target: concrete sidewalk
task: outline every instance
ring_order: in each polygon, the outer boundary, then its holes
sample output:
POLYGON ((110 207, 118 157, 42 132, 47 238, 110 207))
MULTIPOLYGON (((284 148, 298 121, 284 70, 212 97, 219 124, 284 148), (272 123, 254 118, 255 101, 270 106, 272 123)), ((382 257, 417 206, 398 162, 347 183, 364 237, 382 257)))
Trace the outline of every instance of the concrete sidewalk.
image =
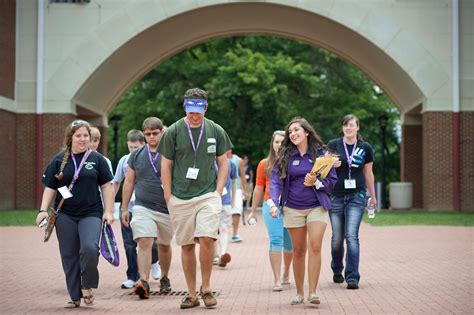
MULTIPOLYGON (((272 275, 268 258, 266 229, 261 218, 256 226, 241 226, 242 243, 230 243, 229 248, 232 258, 226 269, 215 267, 212 276, 213 289, 219 292, 217 308, 208 310, 202 306, 194 309, 181 311, 178 307, 183 296, 153 296, 148 300, 139 300, 127 290, 120 289, 120 283, 125 280, 126 262, 122 247, 119 223, 114 223, 114 230, 120 241, 122 260, 120 267, 114 267, 100 258, 99 268, 101 277, 99 289, 95 291, 96 302, 94 306, 68 310, 63 308, 68 298, 55 235, 46 245, 42 241, 43 232, 35 227, 0 227, 0 275, 3 288, 0 295, 0 310, 1 314, 24 313, 62 313, 66 314, 107 313, 158 313, 259 314, 314 313, 457 313, 474 314, 474 229, 466 227, 373 227, 363 224, 361 228, 361 281, 359 290, 347 290, 344 284, 333 284, 330 266, 330 226, 326 232, 323 248, 323 264, 318 289, 321 303, 318 307, 308 304, 291 306, 290 301, 296 292, 294 284, 285 287, 283 292, 272 292, 272 275)), ((186 291, 180 260, 180 250, 173 241, 173 258, 170 277, 174 291, 186 291)), ((151 281, 151 290, 159 290, 159 281, 151 281)))

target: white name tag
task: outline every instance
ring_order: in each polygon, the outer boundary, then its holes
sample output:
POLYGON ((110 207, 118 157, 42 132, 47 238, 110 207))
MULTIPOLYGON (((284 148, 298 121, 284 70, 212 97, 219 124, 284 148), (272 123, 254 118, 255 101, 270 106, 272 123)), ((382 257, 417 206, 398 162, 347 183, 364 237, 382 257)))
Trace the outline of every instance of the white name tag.
POLYGON ((294 160, 292 163, 293 166, 298 166, 300 163, 300 161, 298 160, 294 160))
POLYGON ((355 189, 356 187, 356 180, 354 179, 345 179, 344 181, 344 185, 345 189, 355 189))
POLYGON ((226 195, 228 192, 225 186, 223 189, 223 191, 222 195, 226 195))
POLYGON ((215 144, 216 143, 216 139, 214 138, 208 138, 207 141, 209 143, 214 143, 215 144))
POLYGON ((69 198, 73 197, 72 193, 71 193, 67 187, 68 186, 64 186, 59 188, 58 189, 59 192, 65 200, 69 198))
POLYGON ((189 167, 187 172, 186 177, 188 179, 193 179, 193 180, 197 179, 199 171, 199 169, 197 168, 189 167))

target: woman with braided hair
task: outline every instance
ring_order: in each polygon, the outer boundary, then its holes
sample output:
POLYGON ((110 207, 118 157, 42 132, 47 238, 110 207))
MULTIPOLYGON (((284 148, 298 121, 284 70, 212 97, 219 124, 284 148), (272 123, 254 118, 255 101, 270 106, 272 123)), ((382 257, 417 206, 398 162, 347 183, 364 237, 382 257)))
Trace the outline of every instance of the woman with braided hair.
POLYGON ((55 224, 63 268, 65 274, 67 287, 71 300, 65 307, 80 307, 82 297, 85 304, 90 305, 95 301, 91 290, 98 287, 99 276, 98 269, 98 252, 99 238, 102 221, 112 224, 114 211, 113 207, 114 195, 112 183, 113 177, 105 159, 101 154, 89 150, 90 138, 90 126, 88 122, 77 119, 67 126, 65 137, 65 149, 54 157, 47 167, 43 175, 42 181, 45 186, 40 209, 36 219, 36 225, 48 217, 47 209, 54 200, 54 207, 56 210, 64 195, 64 202, 59 212, 55 224), (99 191, 98 186, 102 190, 103 204, 99 191), (67 191, 73 196, 67 197, 67 191))

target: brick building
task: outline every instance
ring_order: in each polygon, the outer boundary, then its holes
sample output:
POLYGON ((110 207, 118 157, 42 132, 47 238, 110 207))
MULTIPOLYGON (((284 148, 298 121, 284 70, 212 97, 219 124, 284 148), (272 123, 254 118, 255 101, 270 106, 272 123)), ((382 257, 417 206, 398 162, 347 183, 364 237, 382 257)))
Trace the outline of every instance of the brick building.
POLYGON ((88 0, 12 0, 0 2, 0 130, 4 140, 0 145, 0 209, 31 208, 37 206, 41 193, 40 177, 45 165, 60 148, 65 126, 76 117, 86 119, 105 130, 108 126, 107 116, 126 90, 156 65, 187 47, 219 37, 254 33, 269 34, 301 40, 329 50, 357 66, 385 91, 402 115, 401 180, 414 183, 414 207, 432 210, 451 210, 474 211, 474 167, 470 160, 474 154, 474 134, 471 129, 474 123, 474 2, 467 0, 387 0, 301 1, 279 0, 258 1, 210 0, 197 1, 175 0, 164 1, 88 0))

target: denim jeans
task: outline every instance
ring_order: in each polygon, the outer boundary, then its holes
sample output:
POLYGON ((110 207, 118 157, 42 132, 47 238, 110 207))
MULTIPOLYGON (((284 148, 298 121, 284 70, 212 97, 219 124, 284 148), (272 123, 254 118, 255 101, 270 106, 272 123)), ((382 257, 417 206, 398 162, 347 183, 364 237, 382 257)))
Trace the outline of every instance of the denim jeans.
MULTIPOLYGON (((124 246, 128 267, 126 272, 128 280, 137 281, 139 278, 139 274, 137 260, 137 243, 134 241, 131 227, 125 227, 121 222, 121 227, 122 235, 124 246)), ((130 221, 132 217, 132 213, 129 213, 130 221)))
POLYGON ((365 192, 356 192, 358 193, 338 196, 332 196, 331 200, 332 208, 330 212, 330 219, 332 228, 331 249, 332 258, 331 265, 334 274, 341 274, 344 269, 343 259, 344 257, 344 239, 346 242, 347 251, 346 256, 346 264, 344 276, 347 282, 355 281, 359 282, 360 278, 359 269, 360 250, 359 237, 359 229, 365 207, 365 192))

